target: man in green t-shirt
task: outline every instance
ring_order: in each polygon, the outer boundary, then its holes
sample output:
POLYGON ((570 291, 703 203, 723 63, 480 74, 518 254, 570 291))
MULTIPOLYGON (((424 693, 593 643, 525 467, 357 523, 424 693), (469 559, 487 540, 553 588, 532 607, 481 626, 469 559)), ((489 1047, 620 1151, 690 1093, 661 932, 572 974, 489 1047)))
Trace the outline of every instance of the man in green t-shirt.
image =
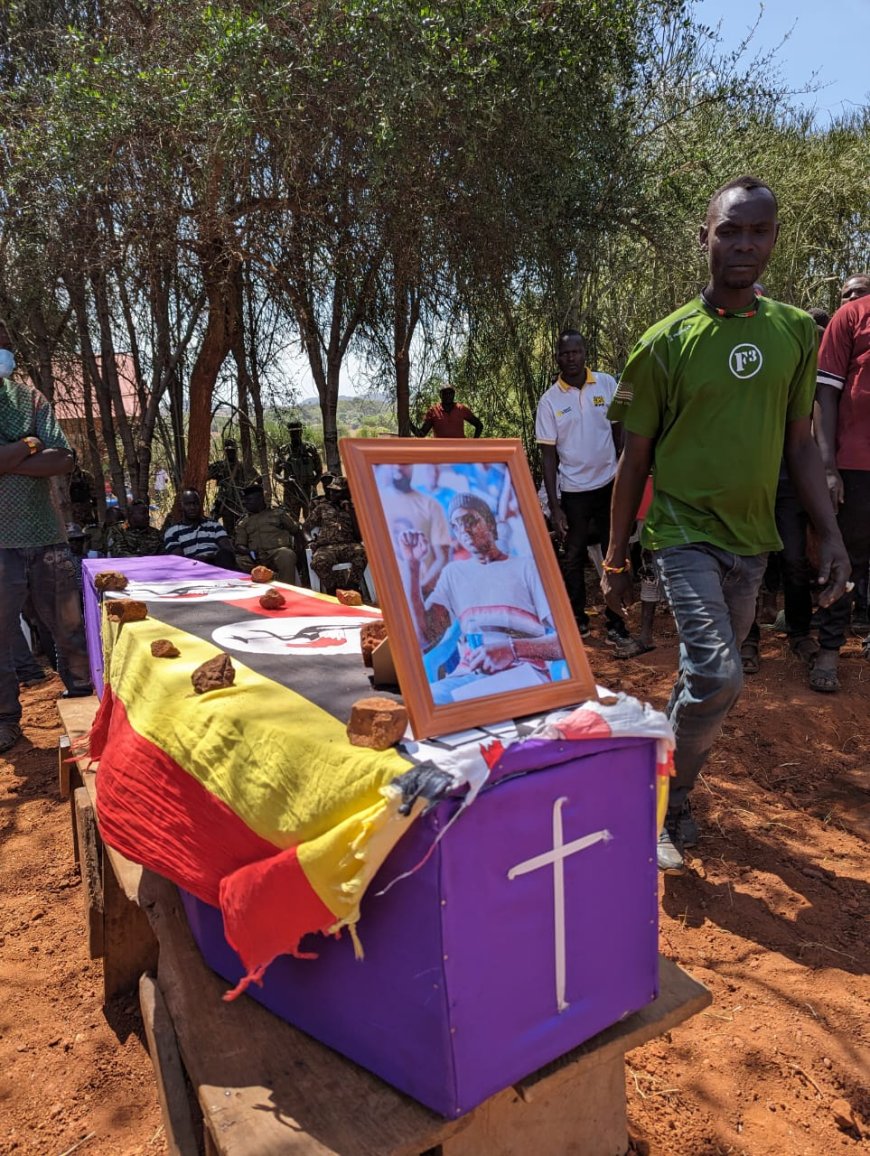
POLYGON ((616 478, 603 587, 609 606, 619 613, 633 600, 627 545, 649 470, 654 470, 654 498, 644 523, 643 544, 652 551, 658 573, 675 617, 680 638, 680 668, 667 710, 676 734, 675 768, 667 819, 658 841, 658 867, 669 874, 684 870, 682 849, 698 839, 688 797, 725 717, 743 687, 739 648, 751 625, 768 551, 781 549, 773 512, 782 448, 798 495, 819 537, 821 604, 828 605, 843 594, 850 567, 828 497, 822 464, 810 430, 816 371, 816 332, 813 320, 800 310, 754 294, 754 286, 769 261, 779 230, 776 199, 769 187, 753 177, 742 177, 720 188, 711 199, 699 238, 708 258, 709 281, 699 296, 647 331, 629 357, 608 416, 625 426, 625 447, 616 478))

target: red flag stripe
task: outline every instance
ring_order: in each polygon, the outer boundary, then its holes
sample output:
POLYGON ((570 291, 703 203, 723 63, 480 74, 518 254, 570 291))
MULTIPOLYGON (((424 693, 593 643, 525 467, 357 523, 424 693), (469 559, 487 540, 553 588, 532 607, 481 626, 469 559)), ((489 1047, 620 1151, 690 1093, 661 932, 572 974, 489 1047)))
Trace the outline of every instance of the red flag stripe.
POLYGON ((234 812, 208 791, 158 746, 137 733, 130 723, 123 703, 107 687, 92 734, 91 756, 100 760, 97 775, 97 809, 102 839, 135 862, 142 862, 211 905, 218 906, 220 880, 245 865, 280 854, 279 849, 250 830, 234 812))

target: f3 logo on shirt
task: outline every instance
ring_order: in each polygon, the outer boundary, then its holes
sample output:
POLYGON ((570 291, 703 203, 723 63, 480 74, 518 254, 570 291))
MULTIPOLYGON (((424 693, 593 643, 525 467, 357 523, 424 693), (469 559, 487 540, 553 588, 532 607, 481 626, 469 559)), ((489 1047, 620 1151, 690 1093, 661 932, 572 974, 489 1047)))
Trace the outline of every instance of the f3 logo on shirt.
POLYGON ((752 343, 743 343, 734 347, 729 357, 729 367, 733 375, 739 379, 744 380, 754 377, 762 369, 763 359, 760 349, 752 343))

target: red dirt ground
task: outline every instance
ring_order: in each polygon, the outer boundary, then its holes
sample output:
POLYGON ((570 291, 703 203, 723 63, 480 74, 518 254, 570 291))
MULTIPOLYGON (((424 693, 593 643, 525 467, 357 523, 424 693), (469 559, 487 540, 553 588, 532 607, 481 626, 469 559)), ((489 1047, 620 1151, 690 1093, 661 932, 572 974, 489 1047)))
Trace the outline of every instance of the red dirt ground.
MULTIPOLYGON (((843 692, 821 696, 807 689, 805 671, 778 636, 766 631, 762 667, 730 717, 695 794, 703 834, 689 873, 662 886, 661 949, 713 990, 713 1006, 669 1035, 628 1055, 627 1087, 633 1151, 654 1156, 846 1156, 870 1151, 870 858, 870 668, 851 641, 842 664, 843 692)), ((0 991, 0 1153, 100 1156, 153 1156, 167 1151, 135 996, 102 1007, 100 962, 87 959, 80 882, 72 859, 68 805, 58 798, 56 748, 60 727, 54 702, 61 685, 56 678, 23 693, 26 740, 0 760, 0 991)), ((589 654, 598 680, 664 706, 675 665, 676 645, 670 620, 657 619, 658 649, 634 661, 616 662, 602 641, 595 616, 589 654)))

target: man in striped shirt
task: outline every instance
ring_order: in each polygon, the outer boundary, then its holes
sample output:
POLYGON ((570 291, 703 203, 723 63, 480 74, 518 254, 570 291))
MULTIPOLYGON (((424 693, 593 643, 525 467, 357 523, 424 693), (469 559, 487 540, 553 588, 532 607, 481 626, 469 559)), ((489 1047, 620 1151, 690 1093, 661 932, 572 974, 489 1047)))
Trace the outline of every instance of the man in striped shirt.
POLYGON ((203 515, 201 496, 196 490, 189 489, 182 492, 181 501, 182 521, 166 528, 164 532, 164 552, 204 561, 228 569, 236 569, 234 547, 224 527, 218 522, 203 515))

